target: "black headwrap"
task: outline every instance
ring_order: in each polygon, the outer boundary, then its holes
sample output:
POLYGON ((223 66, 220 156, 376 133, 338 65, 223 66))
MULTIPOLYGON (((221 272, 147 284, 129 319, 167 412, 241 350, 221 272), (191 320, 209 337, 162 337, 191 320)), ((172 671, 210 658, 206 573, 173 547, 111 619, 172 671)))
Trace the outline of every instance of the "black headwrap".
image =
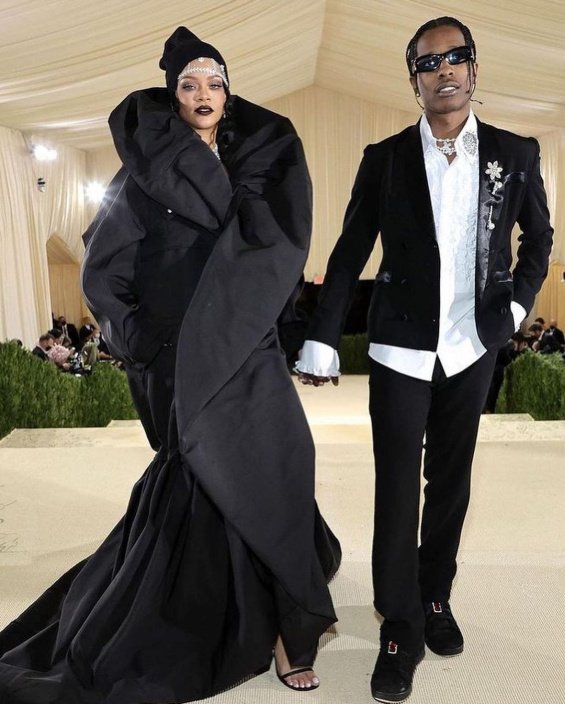
POLYGON ((227 69, 225 61, 217 49, 211 45, 202 41, 193 33, 184 26, 179 26, 171 36, 166 40, 162 57, 158 66, 166 72, 166 83, 169 91, 174 94, 177 88, 178 76, 189 62, 200 57, 212 58, 225 68, 227 77, 227 69))

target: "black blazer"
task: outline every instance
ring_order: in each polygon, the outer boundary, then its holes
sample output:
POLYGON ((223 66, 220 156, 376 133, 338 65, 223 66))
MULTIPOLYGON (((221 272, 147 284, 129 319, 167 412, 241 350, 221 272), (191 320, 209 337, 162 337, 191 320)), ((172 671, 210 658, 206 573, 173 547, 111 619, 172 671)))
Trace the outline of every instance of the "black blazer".
MULTIPOLYGON (((432 351, 437 350, 440 303, 440 259, 426 174, 419 123, 381 142, 367 147, 356 178, 345 217, 343 231, 331 255, 319 303, 309 327, 308 337, 337 348, 358 278, 370 255, 379 232, 382 238, 383 257, 375 282, 368 319, 369 338, 371 342, 432 351)), ((539 164, 539 145, 535 139, 522 137, 477 121, 479 145, 479 198, 476 264, 476 320, 479 337, 487 349, 499 348, 515 330, 509 303, 514 299, 529 311, 546 275, 553 236, 539 164), (516 262, 512 262, 511 233, 516 221, 522 230, 516 262), (493 180, 486 172, 490 161, 503 168, 500 177, 493 180)))
POLYGON ((33 348, 32 353, 35 356, 44 361, 49 361, 49 358, 46 352, 38 345, 33 348))

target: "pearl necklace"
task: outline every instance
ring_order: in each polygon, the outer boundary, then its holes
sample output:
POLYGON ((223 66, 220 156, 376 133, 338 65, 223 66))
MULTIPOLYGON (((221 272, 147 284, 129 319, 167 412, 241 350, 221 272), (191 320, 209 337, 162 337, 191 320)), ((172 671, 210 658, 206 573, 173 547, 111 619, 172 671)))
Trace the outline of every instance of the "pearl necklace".
POLYGON ((448 138, 446 139, 436 139, 436 146, 439 151, 443 154, 447 156, 451 156, 456 154, 455 141, 457 140, 454 138, 448 138))

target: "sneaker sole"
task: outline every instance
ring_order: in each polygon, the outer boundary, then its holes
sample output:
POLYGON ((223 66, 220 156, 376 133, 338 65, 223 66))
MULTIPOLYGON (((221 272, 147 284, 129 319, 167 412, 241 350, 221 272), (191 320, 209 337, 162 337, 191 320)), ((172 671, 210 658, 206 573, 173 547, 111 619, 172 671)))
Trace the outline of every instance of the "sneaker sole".
POLYGON ((376 694, 372 693, 373 699, 384 704, 396 704, 403 701, 409 697, 412 692, 412 687, 409 690, 401 695, 385 694, 380 695, 380 693, 376 694))
POLYGON ((429 650, 435 654, 444 657, 452 657, 458 655, 462 653, 464 649, 464 645, 459 646, 455 648, 443 650, 433 649, 427 642, 426 644, 429 650))

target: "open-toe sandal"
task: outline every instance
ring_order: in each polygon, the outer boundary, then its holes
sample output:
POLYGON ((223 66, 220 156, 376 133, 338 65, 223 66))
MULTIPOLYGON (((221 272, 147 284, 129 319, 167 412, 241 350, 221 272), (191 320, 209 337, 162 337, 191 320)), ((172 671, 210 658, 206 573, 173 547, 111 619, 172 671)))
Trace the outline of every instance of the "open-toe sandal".
POLYGON ((289 677, 305 672, 313 671, 313 667, 303 667, 299 668, 295 668, 284 674, 279 674, 278 670, 276 673, 277 677, 282 684, 293 691, 304 692, 310 691, 318 688, 320 684, 312 684, 307 687, 294 686, 288 683, 287 680, 289 677))

